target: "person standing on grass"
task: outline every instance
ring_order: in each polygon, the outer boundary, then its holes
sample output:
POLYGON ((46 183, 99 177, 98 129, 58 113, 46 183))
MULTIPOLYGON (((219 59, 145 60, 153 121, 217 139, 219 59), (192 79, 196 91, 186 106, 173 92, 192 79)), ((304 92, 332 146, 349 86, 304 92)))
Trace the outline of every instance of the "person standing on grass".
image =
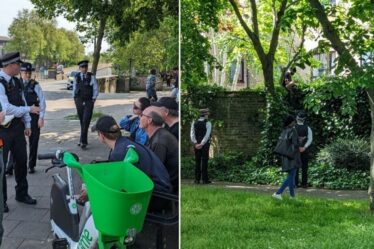
POLYGON ((290 146, 294 146, 295 150, 294 157, 290 158, 286 156, 281 155, 281 161, 282 171, 288 173, 287 177, 284 181, 281 186, 272 196, 273 198, 277 199, 282 200, 282 194, 288 186, 290 194, 291 199, 295 197, 295 177, 297 168, 301 167, 300 151, 298 150, 299 146, 299 141, 297 132, 295 128, 295 118, 292 116, 288 116, 284 121, 284 129, 280 135, 283 136, 290 140, 290 146))
MULTIPOLYGON (((301 169, 302 173, 301 182, 301 187, 303 188, 307 188, 308 186, 308 168, 309 148, 313 140, 313 136, 311 128, 306 124, 305 125, 306 114, 303 112, 299 112, 296 118, 297 123, 295 127, 297 131, 299 139, 301 158, 302 165, 301 169)), ((295 186, 299 187, 299 169, 297 169, 296 173, 295 182, 295 186)))
POLYGON ((191 128, 190 134, 191 140, 194 146, 195 158, 195 183, 199 184, 201 179, 203 182, 203 184, 208 184, 213 183, 209 179, 208 174, 208 170, 209 150, 211 137, 212 127, 212 123, 208 120, 209 110, 208 108, 200 110, 200 117, 192 123, 191 128))

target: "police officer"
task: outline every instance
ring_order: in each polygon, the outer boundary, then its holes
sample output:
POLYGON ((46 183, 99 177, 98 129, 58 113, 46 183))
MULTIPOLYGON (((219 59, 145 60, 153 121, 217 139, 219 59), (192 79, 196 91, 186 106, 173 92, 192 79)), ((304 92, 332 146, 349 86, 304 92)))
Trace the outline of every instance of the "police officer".
POLYGON ((210 121, 208 121, 209 109, 208 108, 204 109, 201 109, 200 112, 201 113, 199 119, 193 122, 191 126, 191 140, 194 145, 195 157, 195 183, 198 184, 200 183, 201 178, 204 184, 210 184, 211 182, 208 177, 208 171, 207 171, 209 156, 210 139, 211 137, 212 125, 210 121))
POLYGON ((39 114, 30 113, 31 119, 31 136, 29 136, 29 162, 28 160, 29 173, 34 173, 36 164, 37 156, 38 145, 40 134, 40 130, 44 125, 44 119, 46 107, 46 103, 44 95, 41 87, 39 83, 33 79, 31 79, 31 73, 35 70, 30 63, 23 63, 21 66, 21 81, 24 87, 24 95, 28 106, 33 106, 31 105, 39 106, 40 110, 39 114))
MULTIPOLYGON (((33 205, 37 203, 37 201, 28 195, 27 169, 27 152, 25 135, 30 137, 31 133, 31 118, 29 113, 39 114, 40 108, 34 105, 30 106, 26 106, 26 102, 24 96, 22 83, 15 76, 19 74, 21 61, 19 52, 13 52, 4 55, 1 60, 1 62, 3 69, 0 73, 0 102, 4 104, 7 114, 15 117, 7 127, 0 127, 0 137, 4 140, 3 157, 5 166, 8 158, 8 152, 11 151, 14 157, 15 163, 15 179, 17 183, 15 187, 16 193, 15 199, 20 202, 33 205)), ((4 212, 10 211, 6 203, 7 199, 7 195, 5 175, 3 179, 4 207, 4 212)))
POLYGON ((73 83, 73 95, 79 118, 80 122, 81 129, 81 133, 80 140, 78 144, 84 150, 87 146, 87 138, 89 126, 92 116, 94 105, 99 92, 97 82, 95 77, 92 73, 88 72, 88 60, 83 60, 78 63, 80 73, 76 74, 75 79, 73 83))
MULTIPOLYGON (((4 142, 2 138, 0 137, 0 183, 0 203, 2 203, 4 202, 3 197, 3 192, 2 187, 3 189, 3 184, 1 181, 5 180, 3 178, 3 176, 5 167, 3 163, 2 156, 3 158, 3 148, 4 142)), ((0 205, 0 247, 1 247, 4 230, 3 227, 3 220, 4 206, 2 205, 0 205)), ((0 123, 2 123, 4 121, 6 112, 3 108, 3 105, 0 101, 0 123)), ((1 61, 0 63, 1 65, 1 61)))
MULTIPOLYGON (((303 112, 299 112, 297 115, 296 119, 297 123, 295 127, 297 131, 299 139, 299 143, 300 145, 299 149, 301 157, 302 166, 301 168, 302 172, 301 183, 301 187, 306 188, 308 187, 308 173, 309 147, 313 140, 313 136, 311 128, 307 125, 305 124, 306 114, 303 112)), ((297 168, 295 179, 295 184, 298 188, 299 186, 299 168, 297 168)))

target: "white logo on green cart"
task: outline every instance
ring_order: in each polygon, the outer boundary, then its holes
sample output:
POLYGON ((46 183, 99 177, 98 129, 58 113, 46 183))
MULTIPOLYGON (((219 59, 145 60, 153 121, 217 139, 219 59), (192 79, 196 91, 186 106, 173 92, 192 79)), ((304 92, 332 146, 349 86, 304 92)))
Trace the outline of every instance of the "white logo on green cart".
POLYGON ((136 215, 140 213, 142 209, 142 204, 138 203, 137 203, 133 205, 132 205, 130 209, 130 213, 133 215, 136 215))

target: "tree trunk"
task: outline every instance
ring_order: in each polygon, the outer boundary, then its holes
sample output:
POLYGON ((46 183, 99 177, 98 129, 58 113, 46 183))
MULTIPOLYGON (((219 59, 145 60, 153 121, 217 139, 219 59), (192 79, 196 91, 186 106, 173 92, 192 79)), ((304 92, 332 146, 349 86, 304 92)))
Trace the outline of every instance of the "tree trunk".
MULTIPOLYGON (((340 56, 345 58, 346 62, 346 66, 352 71, 358 71, 363 70, 359 66, 345 44, 341 41, 339 34, 328 19, 323 7, 319 1, 320 0, 308 0, 309 3, 314 9, 316 16, 320 23, 322 27, 324 35, 330 42, 332 46, 337 52, 340 56)), ((371 144, 371 150, 370 161, 371 165, 370 170, 370 185, 368 190, 370 201, 370 209, 374 214, 374 102, 373 104, 374 96, 374 89, 372 88, 367 90, 367 93, 369 98, 371 113, 371 117, 372 121, 371 126, 371 136, 370 140, 371 144)))
POLYGON ((371 163, 370 170, 370 184, 368 192, 370 200, 370 209, 373 214, 374 214, 374 101, 374 89, 368 89, 367 92, 369 99, 371 114, 371 121, 372 119, 371 128, 371 134, 370 138, 371 148, 371 154, 370 165, 371 163))
POLYGON ((96 41, 96 45, 94 49, 93 58, 92 68, 91 72, 95 75, 97 71, 98 64, 100 59, 100 54, 102 42, 104 35, 105 28, 107 19, 107 16, 103 16, 100 21, 99 26, 98 33, 96 41))
POLYGON ((350 52, 347 48, 346 46, 340 38, 339 34, 328 19, 323 6, 322 5, 319 1, 320 0, 308 0, 310 5, 314 8, 315 13, 316 17, 319 21, 322 27, 324 35, 330 42, 335 51, 337 51, 337 52, 341 58, 345 60, 348 67, 352 70, 356 70, 358 69, 358 65, 357 63, 350 52))
POLYGON ((274 82, 274 70, 273 66, 274 60, 268 58, 263 62, 262 63, 264 80, 265 90, 273 96, 275 95, 274 82))

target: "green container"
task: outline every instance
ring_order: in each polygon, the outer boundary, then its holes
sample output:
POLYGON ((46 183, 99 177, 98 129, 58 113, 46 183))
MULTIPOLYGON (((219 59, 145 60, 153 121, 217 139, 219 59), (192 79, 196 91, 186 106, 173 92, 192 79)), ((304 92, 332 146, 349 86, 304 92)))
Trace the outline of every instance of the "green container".
POLYGON ((137 153, 130 147, 124 162, 112 162, 93 164, 81 164, 75 160, 71 153, 64 153, 64 161, 67 166, 77 169, 84 182, 85 182, 95 225, 102 236, 123 237, 127 235, 130 229, 134 229, 137 233, 141 231, 151 196, 154 185, 151 179, 144 173, 132 164, 137 161, 137 153))

